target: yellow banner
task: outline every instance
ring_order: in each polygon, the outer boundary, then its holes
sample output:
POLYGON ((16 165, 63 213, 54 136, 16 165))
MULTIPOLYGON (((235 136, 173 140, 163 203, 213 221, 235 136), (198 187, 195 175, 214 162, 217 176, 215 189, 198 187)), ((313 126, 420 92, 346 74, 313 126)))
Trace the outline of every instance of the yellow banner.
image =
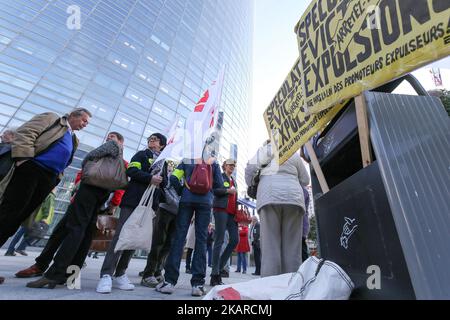
POLYGON ((302 75, 302 88, 305 97, 303 103, 308 113, 316 113, 332 106, 338 102, 359 95, 362 91, 375 88, 431 62, 450 55, 450 0, 315 0, 310 5, 295 28, 299 45, 300 59, 300 71, 302 75))
POLYGON ((265 112, 264 117, 268 131, 277 148, 280 164, 286 160, 334 117, 350 98, 358 95, 365 90, 370 90, 431 62, 450 55, 450 0, 314 0, 310 5, 295 28, 298 40, 300 56, 278 92, 265 112))
POLYGON ((297 150, 311 138, 315 133, 323 128, 342 108, 346 102, 312 115, 307 116, 301 103, 303 96, 301 86, 300 62, 298 59, 269 106, 264 113, 265 122, 275 149, 278 150, 279 163, 283 163, 297 150))

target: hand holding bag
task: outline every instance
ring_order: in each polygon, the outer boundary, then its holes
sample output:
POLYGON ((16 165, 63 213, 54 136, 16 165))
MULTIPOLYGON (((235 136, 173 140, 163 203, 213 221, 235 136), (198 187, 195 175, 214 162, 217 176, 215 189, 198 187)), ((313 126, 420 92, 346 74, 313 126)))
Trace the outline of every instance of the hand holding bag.
POLYGON ((154 185, 150 185, 144 193, 139 204, 132 213, 121 229, 118 241, 114 250, 116 252, 122 250, 134 250, 141 249, 149 251, 151 249, 153 230, 153 219, 155 215, 153 208, 152 210, 153 196, 156 188, 154 185))
POLYGON ((100 252, 107 252, 110 244, 114 236, 116 227, 118 222, 118 218, 113 216, 104 214, 97 215, 96 228, 90 249, 91 251, 100 252))

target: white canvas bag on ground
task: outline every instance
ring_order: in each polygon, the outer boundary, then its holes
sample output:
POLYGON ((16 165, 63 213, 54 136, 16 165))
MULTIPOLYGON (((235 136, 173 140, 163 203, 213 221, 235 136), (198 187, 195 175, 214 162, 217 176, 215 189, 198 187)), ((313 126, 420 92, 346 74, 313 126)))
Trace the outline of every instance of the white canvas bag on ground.
POLYGON ((154 192, 156 188, 154 185, 150 185, 144 193, 138 206, 134 210, 123 226, 120 232, 119 238, 114 250, 116 252, 122 250, 135 250, 140 249, 150 251, 152 242, 153 226, 153 219, 155 215, 154 211, 152 208, 154 192))
POLYGON ((344 300, 348 299, 354 287, 354 285, 346 273, 336 264, 332 262, 314 257, 310 257, 302 264, 297 272, 262 278, 245 282, 228 285, 214 286, 203 299, 205 300, 222 299, 220 291, 230 287, 239 292, 242 300, 344 300))

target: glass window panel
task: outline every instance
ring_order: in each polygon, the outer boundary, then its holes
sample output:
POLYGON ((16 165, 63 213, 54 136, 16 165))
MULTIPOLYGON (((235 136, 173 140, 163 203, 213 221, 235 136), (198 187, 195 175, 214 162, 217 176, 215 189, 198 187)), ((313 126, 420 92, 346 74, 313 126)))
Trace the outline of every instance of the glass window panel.
POLYGON ((87 95, 112 107, 116 107, 118 106, 120 102, 122 97, 116 94, 110 90, 108 90, 94 83, 92 83, 87 89, 85 93, 87 95))
POLYGON ((123 155, 124 159, 128 161, 131 161, 131 159, 134 155, 136 153, 136 149, 128 148, 126 145, 124 148, 123 155))
POLYGON ((49 109, 52 111, 56 112, 59 114, 64 114, 69 112, 72 108, 71 106, 67 106, 59 103, 55 101, 44 97, 34 93, 31 93, 31 94, 28 99, 28 101, 32 102, 49 109))
POLYGON ((17 110, 17 108, 15 107, 9 106, 4 104, 0 104, 0 113, 4 115, 12 116, 17 110))
POLYGON ((129 86, 125 94, 125 97, 136 103, 148 108, 150 106, 153 99, 152 99, 149 97, 136 90, 130 86, 129 86))
POLYGON ((33 88, 34 84, 26 81, 21 80, 18 78, 14 76, 9 75, 2 72, 0 72, 0 80, 13 85, 22 89, 24 89, 27 91, 31 90, 33 88))
POLYGON ((19 127, 23 124, 24 124, 25 121, 14 118, 8 123, 8 127, 19 127))
POLYGON ((88 132, 84 130, 82 130, 77 132, 77 136, 80 142, 84 144, 95 148, 98 147, 103 144, 104 138, 94 134, 88 132))
POLYGON ((116 108, 108 105, 97 100, 89 97, 88 96, 84 96, 80 102, 78 107, 83 107, 87 109, 92 113, 93 117, 94 118, 98 118, 103 120, 110 121, 112 120, 116 112, 116 108))
POLYGON ((110 89, 117 93, 117 94, 122 95, 124 92, 126 88, 126 84, 116 80, 101 73, 98 73, 94 79, 94 82, 108 89, 110 89))
POLYGON ((131 115, 139 115, 140 120, 141 119, 147 119, 150 109, 147 109, 127 99, 123 99, 123 100, 120 106, 119 105, 119 110, 131 115))
POLYGON ((17 107, 21 105, 22 99, 5 94, 1 92, 0 93, 0 104, 4 103, 12 106, 16 106, 17 107))
POLYGON ((145 123, 139 120, 124 113, 119 111, 115 117, 113 123, 127 130, 137 134, 141 134, 143 132, 145 125, 145 123))
POLYGON ((76 105, 77 101, 77 99, 70 98, 58 92, 39 86, 38 86, 32 91, 34 92, 48 98, 52 99, 70 106, 72 106, 76 105))
POLYGON ((44 113, 49 111, 47 108, 31 103, 27 101, 22 105, 21 110, 27 111, 31 113, 36 114, 44 113))
POLYGON ((0 82, 0 92, 4 92, 9 94, 23 99, 24 98, 27 96, 29 91, 28 90, 24 90, 7 84, 2 82, 0 82))
POLYGON ((160 85, 160 90, 169 96, 173 99, 178 100, 178 99, 180 95, 180 91, 174 88, 166 82, 164 81, 162 81, 160 85))
POLYGON ((2 115, 1 113, 0 115, 0 125, 5 126, 8 122, 10 118, 10 117, 2 115))
POLYGON ((25 121, 29 121, 35 114, 36 113, 31 113, 21 109, 15 114, 15 118, 25 121))
POLYGON ((167 120, 172 121, 175 117, 175 111, 171 110, 168 106, 163 104, 158 101, 155 101, 152 108, 152 113, 153 113, 157 114, 167 120))
POLYGON ((131 147, 129 146, 135 145, 137 150, 138 145, 137 141, 139 141, 141 137, 141 132, 138 134, 134 133, 133 131, 127 130, 120 126, 114 123, 110 126, 110 131, 116 131, 124 135, 125 139, 125 145, 131 147))

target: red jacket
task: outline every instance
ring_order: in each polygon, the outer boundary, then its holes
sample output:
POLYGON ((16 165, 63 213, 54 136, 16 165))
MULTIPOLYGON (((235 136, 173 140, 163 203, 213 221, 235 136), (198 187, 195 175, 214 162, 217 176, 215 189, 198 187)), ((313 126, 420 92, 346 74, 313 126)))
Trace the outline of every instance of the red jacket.
POLYGON ((239 253, 240 252, 248 252, 250 251, 250 247, 248 237, 248 233, 249 231, 248 226, 239 226, 239 242, 235 250, 239 253))
MULTIPOLYGON (((113 197, 111 199, 111 204, 114 206, 119 206, 121 202, 123 196, 125 192, 125 190, 116 190, 114 193, 113 197)), ((77 174, 74 183, 76 185, 80 182, 82 173, 82 170, 80 170, 77 174)), ((126 169, 128 167, 128 163, 125 159, 124 161, 126 169)), ((73 202, 74 196, 73 196, 71 200, 71 202, 73 202)))

